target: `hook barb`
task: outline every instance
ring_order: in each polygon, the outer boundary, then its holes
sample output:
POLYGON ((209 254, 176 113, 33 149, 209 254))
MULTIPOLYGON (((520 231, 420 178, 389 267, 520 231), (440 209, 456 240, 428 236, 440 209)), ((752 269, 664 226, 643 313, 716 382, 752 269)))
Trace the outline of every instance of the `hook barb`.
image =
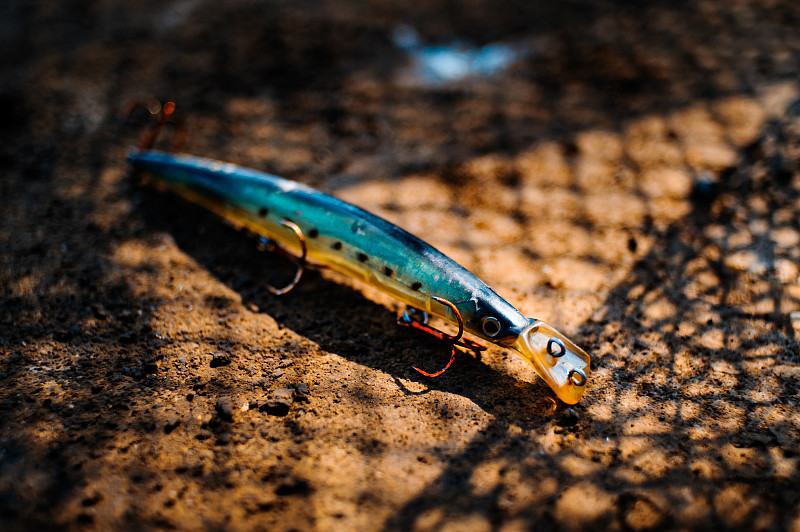
POLYGON ((455 359, 456 353, 455 343, 451 343, 451 355, 449 360, 443 368, 437 372, 431 373, 425 371, 416 366, 412 366, 412 368, 421 374, 427 377, 434 378, 438 377, 445 373, 449 369, 453 363, 455 359))

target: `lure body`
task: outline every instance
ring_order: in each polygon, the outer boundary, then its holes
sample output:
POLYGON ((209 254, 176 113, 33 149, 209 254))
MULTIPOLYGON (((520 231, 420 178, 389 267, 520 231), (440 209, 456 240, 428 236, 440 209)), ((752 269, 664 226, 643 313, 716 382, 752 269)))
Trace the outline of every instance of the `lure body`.
POLYGON ((524 316, 473 274, 436 249, 390 222, 352 205, 299 183, 228 163, 186 155, 165 153, 153 150, 133 150, 129 156, 133 168, 148 173, 173 190, 227 218, 277 242, 284 248, 299 251, 300 245, 295 233, 281 221, 288 220, 299 227, 305 237, 308 259, 361 280, 397 298, 410 306, 421 309, 455 323, 457 319, 453 311, 434 298, 441 298, 453 303, 461 314, 465 330, 476 336, 519 352, 545 380, 563 401, 573 404, 579 400, 585 388, 589 370, 589 356, 568 339, 544 323, 524 316))

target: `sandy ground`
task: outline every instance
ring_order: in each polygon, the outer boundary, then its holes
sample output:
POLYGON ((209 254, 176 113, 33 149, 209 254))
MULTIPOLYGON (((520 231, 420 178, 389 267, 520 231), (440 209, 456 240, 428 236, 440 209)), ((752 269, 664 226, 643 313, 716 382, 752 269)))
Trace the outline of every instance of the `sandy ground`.
POLYGON ((420 0, 408 3, 235 1, 107 2, 6 1, 0 9, 0 368, 0 529, 329 530, 634 530, 699 529, 800 530, 799 415, 800 309, 800 4, 791 1, 663 2, 574 1, 561 3, 420 0), (124 155, 145 124, 142 116, 121 127, 117 111, 140 94, 175 99, 188 126, 187 152, 226 160, 303 181, 376 212, 421 236, 475 272, 521 310, 561 328, 592 353, 594 373, 583 401, 568 408, 513 354, 494 347, 479 357, 462 351, 448 374, 433 380, 414 373, 412 363, 434 371, 448 359, 445 345, 393 324, 402 307, 390 298, 331 272, 309 272, 291 294, 274 298, 263 287, 291 276, 291 263, 259 250, 255 239, 200 209, 141 185, 128 172, 124 155), (399 25, 412 26, 426 43, 524 42, 529 54, 498 75, 437 86, 423 84, 391 36, 399 25))

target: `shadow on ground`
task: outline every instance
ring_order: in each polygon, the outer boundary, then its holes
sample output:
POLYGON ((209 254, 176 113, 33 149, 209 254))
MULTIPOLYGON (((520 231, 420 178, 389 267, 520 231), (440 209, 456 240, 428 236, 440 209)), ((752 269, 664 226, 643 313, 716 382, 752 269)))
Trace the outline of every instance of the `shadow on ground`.
POLYGON ((681 528, 787 529, 798 524, 797 328, 790 314, 799 310, 798 116, 787 95, 798 88, 797 6, 785 4, 571 2, 568 8, 474 2, 456 10, 444 1, 395 6, 366 2, 325 5, 183 2, 171 5, 106 2, 79 8, 63 2, 12 2, 0 8, 3 80, 0 99, 9 111, 0 124, 0 282, 0 519, 6 528, 378 529, 681 528), (590 392, 575 408, 556 405, 546 387, 514 356, 493 349, 478 359, 463 353, 450 373, 433 381, 416 376, 410 364, 438 365, 446 355, 437 343, 394 326, 396 303, 328 273, 310 273, 287 298, 267 297, 262 284, 288 273, 280 261, 256 250, 254 241, 199 210, 135 185, 127 176, 124 144, 136 134, 117 127, 116 109, 140 93, 177 99, 190 125, 189 151, 278 173, 335 192, 415 230, 484 276, 510 300, 563 326, 594 351, 596 369, 590 392), (537 51, 497 78, 432 89, 401 80, 405 59, 389 37, 398 24, 412 25, 427 42, 527 40, 537 51))

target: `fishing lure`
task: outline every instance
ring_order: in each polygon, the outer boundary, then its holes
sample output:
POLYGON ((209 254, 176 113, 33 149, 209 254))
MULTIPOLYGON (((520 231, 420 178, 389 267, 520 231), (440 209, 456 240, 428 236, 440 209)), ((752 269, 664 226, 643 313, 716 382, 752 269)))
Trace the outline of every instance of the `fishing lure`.
POLYGON ((422 240, 391 223, 362 209, 297 182, 220 161, 150 149, 153 139, 174 109, 174 104, 164 104, 158 125, 145 134, 139 148, 132 149, 128 157, 134 170, 143 171, 179 194, 267 238, 298 256, 296 273, 292 282, 282 288, 269 287, 274 294, 287 293, 300 279, 307 260, 358 279, 395 297, 410 307, 397 322, 426 331, 452 343, 451 359, 442 370, 435 373, 419 372, 430 377, 438 376, 449 368, 455 358, 455 344, 474 350, 486 349, 479 344, 462 337, 464 332, 518 352, 566 404, 577 404, 585 390, 590 370, 590 359, 586 352, 562 334, 542 321, 525 317, 472 273, 422 240), (458 334, 452 336, 427 326, 427 312, 458 326, 458 334), (422 310, 423 319, 416 318, 413 309, 422 310))

